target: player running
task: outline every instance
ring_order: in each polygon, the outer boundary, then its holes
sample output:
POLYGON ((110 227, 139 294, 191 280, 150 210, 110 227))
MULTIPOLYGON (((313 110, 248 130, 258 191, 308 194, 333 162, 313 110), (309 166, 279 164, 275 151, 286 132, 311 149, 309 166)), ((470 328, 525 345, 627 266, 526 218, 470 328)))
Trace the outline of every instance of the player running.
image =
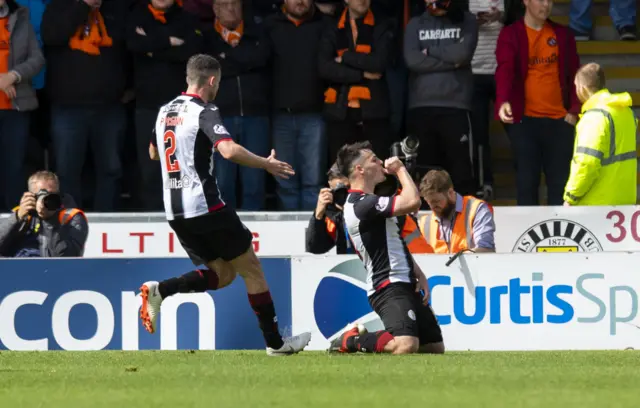
POLYGON ((373 154, 369 141, 343 146, 338 153, 338 165, 342 174, 349 178, 351 188, 344 207, 344 218, 355 248, 367 271, 367 279, 369 302, 384 324, 385 330, 374 333, 361 332, 356 325, 351 325, 331 343, 329 351, 347 353, 355 352, 404 354, 420 352, 431 353, 444 353, 444 345, 441 330, 434 314, 428 303, 429 291, 426 277, 414 260, 400 234, 397 217, 417 212, 421 203, 418 190, 402 162, 396 157, 389 158, 384 163, 373 154), (396 175, 402 186, 401 192, 391 197, 383 197, 373 194, 375 186, 385 180, 387 174, 396 175))
POLYGON ((278 177, 287 178, 295 173, 289 164, 276 160, 274 150, 268 158, 258 157, 234 142, 223 125, 218 108, 211 103, 218 91, 221 71, 219 62, 209 55, 195 55, 189 59, 187 66, 187 92, 160 108, 149 153, 152 158, 161 162, 166 216, 181 244, 195 265, 206 265, 207 269, 198 269, 161 282, 149 281, 141 285, 142 306, 140 314, 145 330, 155 333, 157 320, 163 299, 178 293, 202 292, 220 289, 232 283, 238 274, 244 279, 250 304, 257 316, 267 347, 267 354, 273 356, 294 354, 303 350, 309 342, 311 336, 309 332, 283 339, 279 332, 274 304, 260 263, 252 248, 252 234, 241 221, 235 211, 226 206, 219 192, 214 170, 214 148, 226 159, 245 166, 261 168, 278 177), (158 152, 158 145, 163 148, 158 152))

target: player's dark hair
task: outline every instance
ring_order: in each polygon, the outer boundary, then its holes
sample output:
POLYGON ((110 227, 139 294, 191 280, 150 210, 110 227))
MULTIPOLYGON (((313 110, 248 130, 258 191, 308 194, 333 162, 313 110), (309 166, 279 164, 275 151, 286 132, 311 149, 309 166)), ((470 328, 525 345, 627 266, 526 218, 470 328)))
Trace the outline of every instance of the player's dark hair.
POLYGON ((345 177, 349 178, 355 167, 355 163, 361 156, 363 150, 372 150, 372 144, 368 141, 364 141, 351 144, 343 145, 338 152, 336 164, 341 174, 345 177))
POLYGON ((206 85, 211 76, 220 77, 221 68, 220 63, 212 56, 205 54, 195 54, 188 61, 186 70, 187 82, 189 85, 202 86, 206 85))
POLYGON ((444 170, 431 170, 425 175, 421 181, 419 190, 421 195, 423 197, 430 193, 440 193, 445 194, 453 187, 453 183, 451 178, 448 172, 444 170))

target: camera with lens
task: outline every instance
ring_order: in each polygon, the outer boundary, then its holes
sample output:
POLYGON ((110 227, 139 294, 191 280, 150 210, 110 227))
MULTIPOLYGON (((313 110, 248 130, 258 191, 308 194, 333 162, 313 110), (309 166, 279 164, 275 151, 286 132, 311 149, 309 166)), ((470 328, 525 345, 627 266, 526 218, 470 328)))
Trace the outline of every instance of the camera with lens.
POLYGON ((398 157, 404 164, 407 169, 410 173, 414 170, 418 154, 419 144, 420 146, 419 139, 412 135, 407 135, 402 141, 393 143, 390 149, 390 157, 398 157))
POLYGON ((41 189, 36 195, 36 201, 42 199, 44 208, 50 211, 56 211, 62 207, 62 198, 60 194, 56 193, 51 193, 45 189, 41 189))
POLYGON ((333 196, 333 202, 329 205, 337 210, 336 205, 340 206, 344 206, 348 195, 348 187, 343 183, 337 183, 335 187, 330 190, 333 196))

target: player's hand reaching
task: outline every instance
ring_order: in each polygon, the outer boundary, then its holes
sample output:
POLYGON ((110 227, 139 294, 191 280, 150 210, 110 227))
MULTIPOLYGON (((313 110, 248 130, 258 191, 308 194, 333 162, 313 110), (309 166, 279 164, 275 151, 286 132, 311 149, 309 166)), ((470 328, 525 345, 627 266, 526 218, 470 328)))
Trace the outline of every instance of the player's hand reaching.
POLYGON ((267 159, 267 164, 265 168, 268 172, 279 178, 287 179, 291 176, 295 175, 295 172, 290 164, 277 160, 275 150, 272 149, 270 155, 267 159))
POLYGON ((416 285, 416 292, 423 292, 423 297, 422 301, 424 305, 427 305, 429 301, 430 294, 428 282, 426 276, 421 272, 416 275, 418 275, 418 279, 416 285))
POLYGON ((405 167, 403 163, 399 158, 394 156, 385 160, 384 166, 387 174, 397 174, 401 169, 405 167))

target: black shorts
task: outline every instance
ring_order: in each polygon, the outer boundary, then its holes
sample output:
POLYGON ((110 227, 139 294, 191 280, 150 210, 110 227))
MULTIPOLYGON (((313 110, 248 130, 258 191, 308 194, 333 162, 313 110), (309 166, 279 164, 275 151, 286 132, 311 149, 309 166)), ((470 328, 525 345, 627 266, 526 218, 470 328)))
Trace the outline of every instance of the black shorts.
POLYGON ((233 260, 247 251, 252 244, 253 237, 251 231, 243 224, 234 210, 226 207, 219 210, 200 216, 192 218, 172 220, 168 222, 176 234, 182 246, 192 261, 196 266, 203 265, 211 261, 221 258, 226 261, 233 260))
POLYGON ((423 305, 421 295, 415 292, 415 288, 413 284, 399 282, 390 284, 370 297, 371 306, 381 319, 386 329, 394 336, 407 336, 418 337, 420 345, 443 342, 443 338, 440 327, 430 305, 423 305))

